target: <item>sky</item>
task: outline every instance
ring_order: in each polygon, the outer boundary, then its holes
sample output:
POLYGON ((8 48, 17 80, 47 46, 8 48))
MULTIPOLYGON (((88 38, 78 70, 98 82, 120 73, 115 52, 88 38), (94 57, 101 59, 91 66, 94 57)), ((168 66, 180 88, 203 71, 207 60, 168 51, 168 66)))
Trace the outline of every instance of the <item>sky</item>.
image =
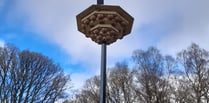
MULTIPOLYGON (((31 51, 38 52, 51 58, 63 68, 66 73, 70 75, 75 89, 81 88, 85 80, 95 75, 99 75, 100 71, 100 52, 101 46, 92 41, 77 30, 76 17, 78 14, 93 4, 96 4, 96 0, 0 0, 0 46, 4 46, 6 44, 12 44, 23 50, 27 49, 31 51)), ((209 0, 104 0, 105 5, 117 5, 121 7, 132 16, 134 17, 134 22, 132 32, 128 35, 107 47, 107 67, 112 67, 116 62, 127 61, 131 61, 132 52, 137 49, 146 49, 151 46, 157 47, 163 55, 176 55, 176 53, 188 47, 192 43, 196 43, 201 47, 209 50, 209 0)))

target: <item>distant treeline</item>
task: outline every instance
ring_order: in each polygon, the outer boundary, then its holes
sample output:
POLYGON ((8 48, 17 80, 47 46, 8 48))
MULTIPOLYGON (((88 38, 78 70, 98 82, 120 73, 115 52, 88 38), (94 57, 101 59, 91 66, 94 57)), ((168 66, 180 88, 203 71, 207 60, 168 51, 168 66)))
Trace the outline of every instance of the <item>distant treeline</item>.
MULTIPOLYGON (((116 63, 115 67, 108 69, 107 78, 106 97, 107 103, 209 103, 209 51, 201 48, 196 44, 193 44, 186 49, 181 51, 177 54, 175 58, 171 56, 163 56, 157 48, 151 47, 146 50, 138 50, 134 51, 132 55, 133 61, 135 68, 129 68, 128 63, 116 63)), ((94 76, 86 81, 82 89, 67 100, 63 103, 99 103, 100 76, 94 76)))

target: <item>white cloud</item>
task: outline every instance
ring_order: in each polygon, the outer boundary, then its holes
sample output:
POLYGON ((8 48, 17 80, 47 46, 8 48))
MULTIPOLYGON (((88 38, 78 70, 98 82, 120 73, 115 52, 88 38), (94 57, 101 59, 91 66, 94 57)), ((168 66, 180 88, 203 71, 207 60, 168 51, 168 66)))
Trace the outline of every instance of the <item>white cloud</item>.
POLYGON ((0 39, 0 47, 4 47, 5 43, 4 41, 0 39))
POLYGON ((209 21, 209 12, 207 11, 209 8, 208 3, 209 5, 209 1, 205 0, 192 0, 194 1, 183 0, 183 4, 179 4, 178 13, 181 14, 182 18, 182 22, 180 26, 181 26, 180 30, 178 32, 172 33, 164 37, 163 38, 161 42, 159 42, 159 45, 160 49, 161 49, 168 54, 175 54, 176 52, 186 48, 187 47, 193 42, 194 43, 196 43, 202 47, 208 50, 209 50, 209 47, 206 45, 209 44, 209 33, 208 29, 209 21))
MULTIPOLYGON (((16 8, 18 13, 22 15, 19 16, 27 16, 29 21, 30 28, 33 28, 41 34, 46 38, 56 43, 67 52, 71 56, 70 61, 72 63, 85 63, 94 66, 90 68, 95 68, 95 63, 100 63, 100 46, 88 39, 81 33, 77 31, 76 16, 79 13, 89 6, 95 2, 90 1, 88 2, 86 1, 82 3, 80 1, 60 0, 59 1, 55 0, 32 0, 30 1, 26 0, 22 0, 17 2, 16 8)), ((110 54, 109 59, 114 58, 119 58, 124 55, 129 54, 133 49, 132 42, 136 42, 138 40, 136 39, 132 40, 128 39, 124 39, 121 43, 122 44, 117 43, 110 47, 111 49, 109 53, 110 54), (119 49, 125 49, 122 51, 118 52, 117 46, 122 47, 124 47, 119 49), (117 48, 112 48, 115 47, 117 48)), ((130 37, 128 38, 132 38, 134 37, 130 37)))
MULTIPOLYGON (((146 48, 151 45, 157 46, 165 54, 174 54, 178 51, 188 46, 192 42, 196 42, 202 47, 209 49, 208 45, 209 43, 209 28, 209 5, 209 0, 130 0, 105 0, 105 4, 110 4, 119 5, 125 10, 131 14, 135 19, 133 28, 132 33, 124 38, 123 40, 119 40, 115 43, 109 46, 108 47, 108 58, 109 64, 119 61, 124 58, 129 58, 131 55, 133 50, 146 47, 146 48), (154 33, 147 33, 143 32, 143 25, 151 24, 155 30, 156 29, 154 33), (152 25, 154 23, 158 25, 152 25), (171 20, 170 18, 174 16, 171 20), (161 23, 164 21, 166 23, 161 23), (159 27, 164 29, 159 29, 159 27), (166 30, 167 32, 163 34, 166 30)), ((19 0, 16 4, 13 13, 14 13, 13 17, 18 18, 27 17, 28 23, 28 29, 32 29, 47 39, 57 44, 64 50, 68 53, 70 58, 69 61, 71 63, 81 63, 88 66, 91 72, 96 72, 94 74, 98 74, 100 70, 95 70, 100 64, 100 46, 94 43, 89 39, 85 38, 83 34, 77 31, 76 19, 76 15, 92 4, 96 4, 96 1, 88 0, 83 1, 81 0, 19 0)), ((73 74, 75 79, 81 79, 77 81, 80 82, 85 80, 86 78, 85 74, 78 76, 80 74, 73 74)), ((146 31, 154 31, 148 26, 146 31)))
POLYGON ((71 76, 70 74, 73 85, 72 83, 73 86, 73 89, 76 89, 74 90, 82 88, 84 84, 86 79, 92 77, 92 74, 90 73, 73 73, 71 76))

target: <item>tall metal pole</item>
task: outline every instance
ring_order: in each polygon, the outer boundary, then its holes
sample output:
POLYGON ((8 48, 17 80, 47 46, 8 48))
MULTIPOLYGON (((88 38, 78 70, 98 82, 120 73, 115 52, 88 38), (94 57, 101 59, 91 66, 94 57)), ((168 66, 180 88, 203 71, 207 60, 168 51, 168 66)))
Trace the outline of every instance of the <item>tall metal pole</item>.
POLYGON ((101 52, 101 73, 100 76, 101 74, 100 88, 100 103, 106 103, 106 43, 102 43, 101 47, 102 45, 101 52))
POLYGON ((104 0, 97 0, 97 4, 104 4, 104 0))
MULTIPOLYGON (((101 78, 100 83, 100 103, 106 103, 106 43, 102 43, 101 52, 101 70, 100 77, 101 75, 100 80, 101 78)), ((97 0, 97 4, 99 5, 103 5, 104 4, 104 0, 97 0)))

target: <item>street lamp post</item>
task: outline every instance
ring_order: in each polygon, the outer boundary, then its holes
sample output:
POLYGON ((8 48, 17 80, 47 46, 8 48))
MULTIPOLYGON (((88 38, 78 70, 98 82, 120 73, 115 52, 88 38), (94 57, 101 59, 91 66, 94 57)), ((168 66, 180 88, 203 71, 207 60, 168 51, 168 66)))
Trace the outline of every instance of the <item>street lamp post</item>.
POLYGON ((101 68, 100 79, 101 77, 100 86, 100 103, 107 103, 104 101, 106 101, 105 97, 106 99, 106 43, 104 43, 106 42, 102 43, 101 54, 101 68))
POLYGON ((97 4, 104 4, 104 0, 97 0, 97 4))
MULTIPOLYGON (((101 65, 100 80, 101 78, 100 83, 100 103, 106 103, 106 44, 105 40, 102 44, 101 53, 101 65)), ((103 5, 104 4, 104 0, 97 0, 97 4, 99 5, 103 5)))
POLYGON ((128 35, 131 31, 131 30, 133 23, 133 17, 132 17, 126 12, 121 8, 119 6, 103 5, 104 1, 102 0, 97 0, 97 5, 93 5, 88 8, 76 16, 77 19, 78 29, 81 32, 87 37, 91 38, 92 40, 93 41, 101 45, 101 72, 100 77, 101 75, 100 82, 100 103, 106 103, 106 45, 109 45, 117 41, 117 39, 121 39, 126 35, 128 35))

